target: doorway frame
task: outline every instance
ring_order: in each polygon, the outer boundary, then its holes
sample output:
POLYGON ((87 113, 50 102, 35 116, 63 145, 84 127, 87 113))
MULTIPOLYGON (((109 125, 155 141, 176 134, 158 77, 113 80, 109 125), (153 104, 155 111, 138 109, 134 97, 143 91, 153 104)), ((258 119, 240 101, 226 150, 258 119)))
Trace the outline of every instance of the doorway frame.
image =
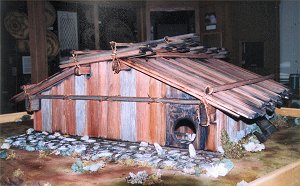
POLYGON ((165 1, 159 2, 147 1, 146 4, 146 14, 145 18, 146 30, 146 39, 149 40, 153 40, 153 38, 151 38, 151 18, 150 16, 151 12, 162 11, 160 12, 165 12, 184 11, 194 11, 195 19, 195 32, 196 34, 200 34, 200 20, 199 3, 197 2, 190 2, 192 1, 184 2, 180 1, 176 2, 165 1))

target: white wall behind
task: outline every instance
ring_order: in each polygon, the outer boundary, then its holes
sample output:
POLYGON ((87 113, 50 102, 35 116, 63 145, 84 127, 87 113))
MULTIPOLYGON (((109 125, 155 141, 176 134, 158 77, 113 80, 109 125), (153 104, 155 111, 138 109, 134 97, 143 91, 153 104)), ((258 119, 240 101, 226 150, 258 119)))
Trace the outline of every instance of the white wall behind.
POLYGON ((280 79, 282 82, 288 78, 290 74, 300 73, 300 49, 299 45, 300 41, 300 28, 299 30, 300 25, 299 20, 300 22, 300 0, 294 1, 281 0, 279 13, 280 15, 280 79))

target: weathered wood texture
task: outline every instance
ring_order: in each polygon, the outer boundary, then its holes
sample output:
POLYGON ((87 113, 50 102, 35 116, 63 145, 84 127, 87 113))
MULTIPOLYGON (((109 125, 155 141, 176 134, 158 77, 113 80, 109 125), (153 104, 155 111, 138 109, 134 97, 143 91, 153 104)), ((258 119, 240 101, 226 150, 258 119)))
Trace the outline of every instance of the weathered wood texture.
POLYGON ((38 112, 37 110, 34 114, 34 129, 38 131, 42 131, 42 112, 40 109, 38 112))
MULTIPOLYGON (((55 131, 62 131, 63 127, 64 125, 65 127, 65 115, 63 114, 64 104, 64 100, 52 100, 52 130, 55 131)), ((59 95, 64 94, 64 83, 62 83, 55 86, 51 89, 53 95, 59 95)))
MULTIPOLYGON (((88 133, 86 132, 87 110, 87 102, 82 100, 76 100, 75 103, 75 111, 76 119, 75 117, 76 123, 76 129, 75 133, 78 135, 82 136, 88 133)), ((75 76, 75 94, 78 95, 86 95, 87 89, 85 78, 84 76, 75 76)))
MULTIPOLYGON (((108 101, 82 100, 54 99, 50 100, 43 99, 42 104, 43 110, 47 109, 52 119, 52 124, 50 128, 48 119, 43 119, 43 125, 41 130, 60 131, 64 133, 78 135, 86 135, 111 139, 119 139, 131 141, 147 141, 152 143, 157 142, 163 145, 165 144, 166 128, 166 117, 165 104, 161 103, 127 102, 108 101)), ((49 94, 56 95, 96 95, 142 97, 165 97, 167 85, 136 70, 122 71, 118 74, 114 74, 110 61, 98 63, 91 64, 91 68, 92 72, 90 77, 84 75, 80 76, 76 76, 72 75, 65 80, 51 88, 49 94)), ((37 111, 37 119, 42 116, 37 111)), ((45 110, 42 115, 48 117, 45 110)))
MULTIPOLYGON (((51 100, 43 99, 41 103, 41 111, 36 112, 35 117, 35 129, 39 130, 56 131, 60 131, 64 133, 76 135, 86 135, 111 139, 119 139, 131 141, 146 141, 152 143, 156 142, 162 145, 166 145, 167 125, 167 104, 159 103, 129 102, 85 100, 52 99, 51 100)), ((185 93, 167 85, 136 70, 121 71, 118 75, 111 71, 111 62, 91 63, 92 76, 76 76, 72 75, 43 94, 62 95, 87 95, 145 97, 185 98, 185 93)), ((246 125, 240 121, 236 121, 217 109, 216 114, 217 120, 210 119, 212 122, 208 129, 208 138, 206 146, 206 150, 216 150, 221 144, 221 133, 222 129, 226 129, 233 140, 241 131, 246 134, 246 125)), ((198 146, 200 136, 197 134, 197 141, 195 145, 198 146)))
POLYGON ((32 65, 32 73, 31 75, 32 83, 36 83, 41 81, 48 77, 47 51, 46 32, 45 18, 44 14, 45 10, 45 1, 27 1, 28 14, 29 28, 29 33, 30 53, 32 65))
POLYGON ((217 150, 217 146, 221 146, 221 135, 223 128, 227 132, 229 136, 231 141, 235 141, 236 142, 248 134, 251 133, 251 128, 253 128, 253 126, 246 123, 240 120, 236 120, 230 117, 223 112, 219 110, 216 110, 216 119, 217 117, 216 123, 212 129, 214 131, 210 131, 209 134, 208 140, 214 141, 214 144, 210 146, 208 150, 217 150), (211 132, 215 134, 211 135, 211 132))
MULTIPOLYGON (((41 100, 41 104, 42 120, 42 129, 43 131, 47 131, 52 132, 52 107, 51 100, 41 100)), ((52 92, 50 91, 45 91, 47 92, 43 92, 42 95, 48 95, 52 92)))

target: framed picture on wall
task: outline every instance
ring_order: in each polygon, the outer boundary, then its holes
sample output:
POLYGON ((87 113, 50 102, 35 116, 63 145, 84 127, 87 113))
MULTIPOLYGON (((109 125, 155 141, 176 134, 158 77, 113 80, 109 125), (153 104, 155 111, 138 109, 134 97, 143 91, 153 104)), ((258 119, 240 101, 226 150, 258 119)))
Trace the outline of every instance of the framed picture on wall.
POLYGON ((216 14, 214 13, 206 13, 205 16, 205 29, 208 30, 216 30, 217 26, 217 21, 216 14))

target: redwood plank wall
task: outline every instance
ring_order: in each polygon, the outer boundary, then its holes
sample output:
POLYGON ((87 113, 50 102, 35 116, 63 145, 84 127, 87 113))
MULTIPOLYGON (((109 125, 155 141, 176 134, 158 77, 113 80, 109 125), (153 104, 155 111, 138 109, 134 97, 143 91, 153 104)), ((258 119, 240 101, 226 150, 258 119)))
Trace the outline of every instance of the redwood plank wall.
MULTIPOLYGON (((60 99, 46 100, 42 100, 44 109, 43 113, 39 111, 35 113, 35 129, 40 130, 48 130, 51 132, 59 131, 63 133, 82 136, 86 135, 111 139, 119 139, 131 141, 146 141, 152 143, 156 142, 165 146, 166 138, 166 105, 161 103, 141 103, 143 102, 133 103, 125 102, 85 100, 74 100, 60 99), (51 116, 51 119, 44 119, 41 118, 51 116), (51 127, 48 126, 51 121, 51 127)), ((121 71, 118 75, 112 71, 110 62, 93 63, 91 66, 92 71, 90 77, 86 76, 71 76, 54 86, 49 91, 49 95, 77 95, 126 96, 149 97, 166 97, 167 85, 136 70, 126 71, 121 71)))

